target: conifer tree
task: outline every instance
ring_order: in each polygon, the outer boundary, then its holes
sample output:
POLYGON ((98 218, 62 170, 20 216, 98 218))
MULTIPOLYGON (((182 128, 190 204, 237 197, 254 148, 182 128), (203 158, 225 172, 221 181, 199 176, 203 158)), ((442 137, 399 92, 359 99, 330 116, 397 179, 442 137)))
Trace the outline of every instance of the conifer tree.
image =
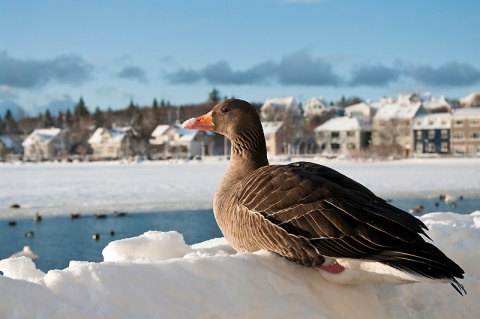
POLYGON ((48 108, 45 112, 44 119, 44 126, 45 128, 49 128, 53 126, 54 126, 54 122, 50 112, 48 108))

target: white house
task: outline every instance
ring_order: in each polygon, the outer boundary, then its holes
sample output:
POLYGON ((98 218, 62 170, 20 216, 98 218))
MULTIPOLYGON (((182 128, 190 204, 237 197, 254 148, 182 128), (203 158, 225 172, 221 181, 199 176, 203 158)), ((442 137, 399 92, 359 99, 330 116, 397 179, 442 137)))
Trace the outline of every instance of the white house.
POLYGON ((151 136, 150 143, 153 147, 154 153, 158 157, 169 158, 173 157, 180 158, 208 155, 213 155, 214 141, 213 137, 215 133, 208 131, 186 130, 179 124, 173 125, 158 125, 152 133, 151 136))
POLYGON ((50 160, 60 157, 65 151, 65 147, 63 139, 63 134, 61 128, 51 128, 47 129, 35 129, 22 143, 24 150, 24 160, 29 161, 35 161, 50 160))
POLYGON ((307 100, 306 104, 304 108, 304 116, 308 118, 308 117, 319 116, 323 115, 324 113, 329 111, 329 109, 325 104, 321 97, 314 97, 312 98, 307 100))
POLYGON ((357 117, 348 117, 344 116, 331 119, 314 129, 316 141, 320 148, 320 153, 331 156, 337 156, 341 154, 348 155, 349 152, 361 150, 369 144, 371 132, 371 126, 357 117))
POLYGON ((133 135, 131 127, 127 126, 128 127, 114 128, 97 128, 88 141, 93 150, 93 157, 97 159, 117 159, 134 155, 133 148, 135 141, 132 137, 133 135))
POLYGON ((265 102, 260 109, 262 121, 272 121, 285 120, 284 115, 291 117, 302 117, 302 111, 299 105, 296 101, 294 97, 284 97, 282 98, 268 98, 265 102))

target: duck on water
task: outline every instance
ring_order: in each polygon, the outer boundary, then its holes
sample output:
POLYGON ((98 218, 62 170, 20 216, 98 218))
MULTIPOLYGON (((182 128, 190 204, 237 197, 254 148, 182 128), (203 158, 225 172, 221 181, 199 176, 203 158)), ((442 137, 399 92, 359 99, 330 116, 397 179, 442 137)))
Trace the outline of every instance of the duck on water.
POLYGON ((464 270, 432 244, 425 240, 427 227, 418 219, 410 214, 391 205, 357 182, 328 167, 308 162, 299 162, 286 165, 269 165, 264 134, 256 109, 247 102, 230 98, 218 104, 207 114, 185 121, 183 127, 187 129, 210 130, 226 136, 231 142, 231 158, 226 172, 215 194, 213 208, 216 220, 223 234, 235 250, 243 252, 253 252, 261 250, 268 250, 299 264, 319 269, 326 280, 344 284, 367 283, 399 284, 421 282, 448 282, 461 294, 466 293, 464 286, 456 280, 463 278, 464 270))

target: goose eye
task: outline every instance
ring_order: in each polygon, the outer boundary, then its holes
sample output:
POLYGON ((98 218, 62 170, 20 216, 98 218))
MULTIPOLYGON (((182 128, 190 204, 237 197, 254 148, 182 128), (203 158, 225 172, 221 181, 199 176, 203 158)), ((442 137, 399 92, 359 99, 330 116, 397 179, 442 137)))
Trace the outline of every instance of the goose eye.
POLYGON ((221 110, 222 113, 227 113, 229 110, 229 108, 227 107, 222 107, 221 110))

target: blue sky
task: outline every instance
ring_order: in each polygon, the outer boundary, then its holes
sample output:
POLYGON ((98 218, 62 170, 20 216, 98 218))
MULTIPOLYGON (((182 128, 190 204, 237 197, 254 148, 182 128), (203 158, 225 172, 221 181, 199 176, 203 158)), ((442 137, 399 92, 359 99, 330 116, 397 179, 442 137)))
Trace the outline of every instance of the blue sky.
POLYGON ((254 102, 262 102, 269 97, 295 96, 299 101, 315 96, 321 96, 329 102, 352 96, 375 100, 383 96, 395 96, 400 93, 429 91, 436 96, 444 95, 450 98, 460 98, 480 89, 480 1, 460 0, 407 0, 399 1, 371 0, 255 0, 173 0, 169 1, 125 0, 0 0, 0 107, 20 107, 33 114, 49 109, 54 112, 76 103, 81 95, 92 112, 95 107, 118 109, 126 107, 131 100, 140 105, 150 105, 154 98, 168 100, 175 105, 204 102, 213 88, 217 88, 222 96, 233 96, 254 102))

